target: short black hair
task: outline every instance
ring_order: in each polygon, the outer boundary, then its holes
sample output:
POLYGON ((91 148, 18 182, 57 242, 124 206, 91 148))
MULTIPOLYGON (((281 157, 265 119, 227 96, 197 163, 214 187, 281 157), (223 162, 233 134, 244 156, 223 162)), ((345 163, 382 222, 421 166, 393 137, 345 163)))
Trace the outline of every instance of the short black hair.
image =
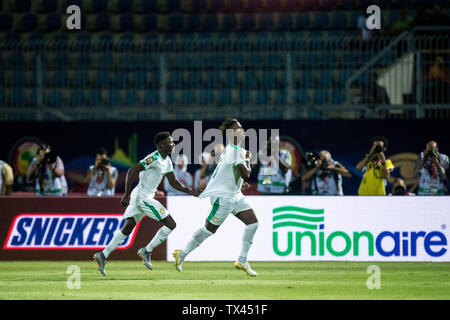
POLYGON ((53 148, 49 145, 45 144, 41 144, 41 146, 40 144, 37 150, 37 154, 38 153, 42 150, 45 150, 50 149, 51 152, 53 148))
POLYGON ((371 139, 371 144, 373 144, 373 142, 378 141, 382 141, 384 143, 384 147, 387 148, 388 144, 388 139, 383 136, 376 136, 371 139))
POLYGON ((166 131, 167 132, 159 132, 155 135, 154 139, 154 143, 156 146, 162 141, 170 137, 170 133, 166 131))
POLYGON ((103 147, 101 147, 97 150, 96 154, 101 155, 108 155, 107 149, 103 147))
POLYGON ((232 125, 238 122, 239 121, 235 118, 226 118, 222 123, 219 128, 219 130, 223 131, 227 129, 231 128, 232 125))

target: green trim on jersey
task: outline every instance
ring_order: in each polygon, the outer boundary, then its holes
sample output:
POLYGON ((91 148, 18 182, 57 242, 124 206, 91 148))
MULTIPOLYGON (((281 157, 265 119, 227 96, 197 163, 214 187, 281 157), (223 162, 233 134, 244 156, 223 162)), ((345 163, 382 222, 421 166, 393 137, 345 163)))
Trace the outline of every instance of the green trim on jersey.
POLYGON ((236 145, 232 144, 230 144, 231 146, 240 152, 242 152, 246 150, 236 145))
POLYGON ((217 198, 217 199, 214 203, 211 211, 207 219, 209 221, 211 221, 214 216, 217 212, 219 208, 219 198, 217 198))
POLYGON ((165 160, 166 160, 168 156, 164 157, 159 153, 159 150, 156 151, 156 152, 159 157, 160 155, 162 159, 165 160))
POLYGON ((234 145, 235 144, 230 144, 232 147, 239 151, 240 151, 238 146, 234 145))
POLYGON ((163 220, 162 219, 157 210, 151 205, 145 201, 142 202, 151 210, 158 220, 159 221, 163 220))

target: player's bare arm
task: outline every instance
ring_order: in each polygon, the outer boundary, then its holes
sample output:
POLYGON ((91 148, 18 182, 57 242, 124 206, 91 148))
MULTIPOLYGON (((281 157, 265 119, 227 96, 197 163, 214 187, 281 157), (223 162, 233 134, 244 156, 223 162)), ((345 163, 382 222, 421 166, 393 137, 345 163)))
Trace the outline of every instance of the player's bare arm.
POLYGON ((125 181, 125 192, 120 202, 121 202, 122 206, 127 207, 129 203, 130 199, 130 196, 132 188, 131 187, 136 175, 137 175, 145 168, 139 163, 137 163, 127 171, 127 173, 125 181))
POLYGON ((197 191, 194 191, 190 188, 183 185, 180 181, 176 179, 174 172, 169 172, 171 173, 167 173, 166 176, 170 185, 175 189, 182 192, 192 195, 196 197, 201 193, 197 191))

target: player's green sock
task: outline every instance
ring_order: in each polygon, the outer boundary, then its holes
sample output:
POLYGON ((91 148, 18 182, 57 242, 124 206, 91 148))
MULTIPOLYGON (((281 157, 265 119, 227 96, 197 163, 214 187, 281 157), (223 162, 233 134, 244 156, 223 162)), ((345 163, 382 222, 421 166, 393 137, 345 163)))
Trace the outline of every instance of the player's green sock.
POLYGON ((115 234, 113 238, 108 245, 103 251, 103 253, 105 256, 105 258, 108 258, 109 254, 116 249, 119 245, 123 243, 123 242, 127 236, 122 233, 121 230, 118 230, 115 234))
POLYGON ((152 252, 152 250, 163 242, 165 241, 168 236, 172 231, 172 230, 165 226, 164 226, 160 228, 153 238, 146 247, 147 252, 152 252))

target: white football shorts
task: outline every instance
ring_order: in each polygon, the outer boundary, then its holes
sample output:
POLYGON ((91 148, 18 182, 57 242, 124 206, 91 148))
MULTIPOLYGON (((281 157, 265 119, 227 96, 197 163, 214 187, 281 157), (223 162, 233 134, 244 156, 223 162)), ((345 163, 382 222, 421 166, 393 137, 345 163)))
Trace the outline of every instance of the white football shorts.
POLYGON ((146 216, 154 220, 160 221, 167 217, 169 214, 168 210, 158 201, 152 198, 140 198, 133 195, 133 192, 130 198, 130 202, 124 213, 123 217, 124 219, 128 218, 133 217, 137 224, 145 216, 146 216))
POLYGON ((234 197, 210 197, 211 207, 210 212, 206 220, 219 227, 225 220, 230 213, 234 215, 246 210, 253 209, 243 194, 238 194, 234 197))

